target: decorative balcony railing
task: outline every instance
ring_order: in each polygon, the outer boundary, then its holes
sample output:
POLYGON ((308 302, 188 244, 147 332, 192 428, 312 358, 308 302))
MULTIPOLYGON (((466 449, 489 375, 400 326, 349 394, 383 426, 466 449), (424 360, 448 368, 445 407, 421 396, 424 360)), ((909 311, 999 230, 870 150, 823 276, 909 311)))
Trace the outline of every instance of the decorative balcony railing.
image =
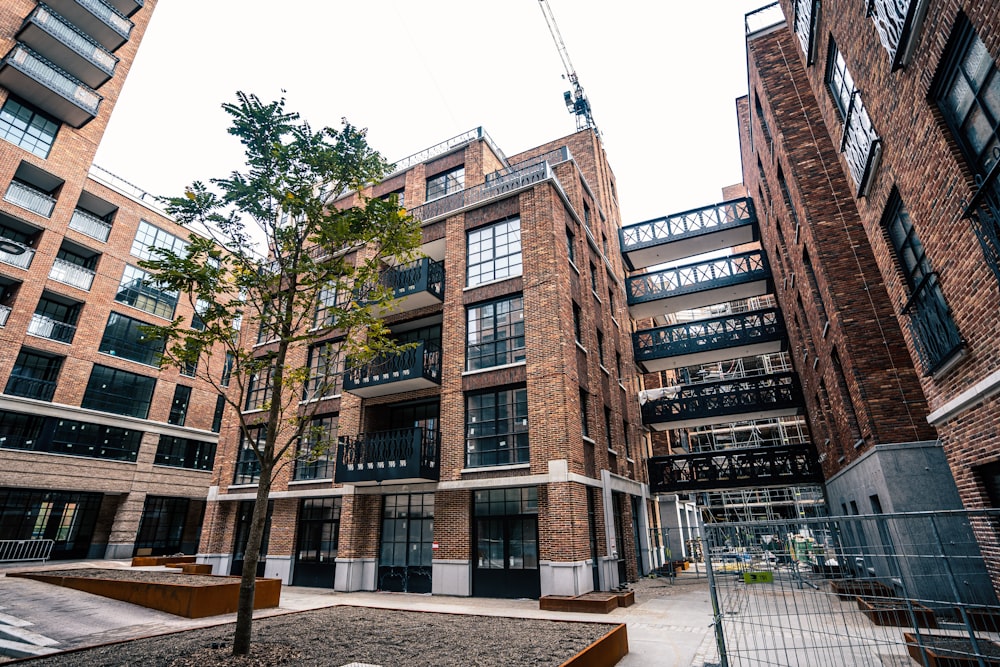
POLYGON ((77 207, 74 211, 69 224, 69 227, 87 235, 102 242, 106 242, 109 237, 112 226, 111 224, 77 207))
POLYGON ((435 261, 428 258, 423 258, 412 263, 390 268, 382 277, 383 284, 392 289, 394 298, 399 299, 419 293, 428 293, 436 297, 438 301, 443 300, 444 284, 444 266, 443 261, 435 261))
POLYGON ((820 14, 820 0, 795 0, 794 30, 799 40, 808 65, 814 64, 816 55, 818 26, 820 14))
POLYGON ((919 283, 901 312, 909 318, 908 326, 922 364, 927 374, 933 374, 962 349, 964 342, 951 315, 935 273, 930 273, 919 283))
MULTIPOLYGON (((99 85, 105 81, 113 75, 119 59, 83 32, 54 13, 44 4, 40 3, 26 20, 39 27, 46 33, 85 60, 91 66, 104 73, 100 81, 96 80, 88 85, 99 85)), ((36 50, 41 47, 35 46, 36 50)))
POLYGON ((779 309, 770 308, 638 331, 632 335, 635 361, 646 362, 667 357, 673 357, 768 342, 782 341, 787 335, 779 309))
POLYGON ((852 94, 845 121, 841 147, 841 151, 845 153, 851 175, 856 185, 858 198, 866 195, 879 165, 882 150, 881 139, 875 131, 862 101, 860 91, 855 90, 852 94))
POLYGON ((994 155, 994 165, 985 178, 977 177, 978 189, 971 202, 964 211, 964 217, 969 218, 982 250, 987 264, 993 272, 997 280, 1000 281, 1000 160, 994 155))
POLYGON ((823 483, 823 474, 813 447, 808 444, 702 452, 650 458, 647 464, 651 493, 682 493, 745 488, 763 488, 777 486, 788 486, 823 483))
POLYGON ((55 320, 41 314, 35 313, 32 317, 27 332, 28 334, 64 343, 71 343, 75 334, 76 326, 55 320))
POLYGON ((739 420, 732 417, 738 415, 744 418, 760 418, 782 414, 796 414, 803 407, 803 398, 798 377, 793 371, 775 374, 684 385, 647 402, 641 406, 643 424, 650 425, 678 422, 705 424, 739 420))
POLYGON ((413 208, 409 212, 414 218, 426 222, 465 207, 474 205, 518 190, 553 177, 552 170, 548 163, 543 162, 509 174, 486 183, 459 191, 413 208))
POLYGON ((628 304, 633 305, 667 298, 675 296, 743 283, 765 280, 770 277, 770 271, 765 257, 761 251, 757 250, 697 263, 679 266, 629 277, 626 284, 628 304))
POLYGON ((507 163, 507 159, 482 127, 478 127, 435 145, 398 161, 395 164, 393 173, 399 173, 419 164, 449 152, 459 147, 480 139, 485 141, 502 162, 507 163))
POLYGON ((61 98, 62 102, 55 101, 35 87, 26 87, 17 82, 8 81, 6 77, 3 78, 4 85, 13 89, 24 98, 77 128, 97 115, 102 96, 54 64, 50 62, 22 44, 16 44, 0 64, 0 71, 7 65, 22 73, 39 86, 61 98))
POLYGON ((417 345, 398 354, 376 359, 369 363, 358 367, 349 367, 345 373, 343 390, 366 396, 382 395, 440 384, 441 362, 441 348, 438 342, 421 341, 417 345))
POLYGON ((2 244, 0 244, 0 262, 19 268, 26 269, 30 267, 34 254, 34 250, 25 246, 21 243, 5 237, 0 237, 2 244), (2 246, 19 247, 22 251, 17 253, 5 251, 2 246))
POLYGON ((56 381, 44 380, 31 377, 18 375, 12 372, 8 379, 4 393, 11 395, 45 401, 51 401, 55 391, 56 385, 56 381))
POLYGON ((868 0, 868 15, 874 23, 882 44, 889 54, 892 61, 892 71, 899 69, 908 64, 916 45, 927 9, 928 0, 868 0))
POLYGON ((4 196, 4 200, 49 219, 53 211, 56 202, 56 198, 24 182, 12 180, 4 196))
POLYGON ((295 466, 293 476, 293 481, 323 480, 333 479, 336 468, 336 460, 332 458, 322 458, 312 461, 299 459, 295 461, 295 466))
POLYGON ((9 316, 12 311, 11 307, 4 305, 0 305, 0 327, 5 326, 8 320, 9 316))
POLYGON ((338 448, 336 475, 335 480, 339 483, 376 483, 393 480, 418 480, 437 481, 439 477, 439 444, 436 438, 425 438, 423 429, 419 427, 360 434, 358 438, 341 438, 338 448))
POLYGON ((49 276, 50 279, 88 291, 91 287, 96 273, 92 270, 62 259, 56 258, 50 271, 49 276))

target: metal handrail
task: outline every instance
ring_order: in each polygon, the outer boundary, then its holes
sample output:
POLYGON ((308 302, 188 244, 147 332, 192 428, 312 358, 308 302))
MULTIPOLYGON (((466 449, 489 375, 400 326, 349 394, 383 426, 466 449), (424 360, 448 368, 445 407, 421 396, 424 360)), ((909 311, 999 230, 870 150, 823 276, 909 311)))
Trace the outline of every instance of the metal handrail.
POLYGON ((644 424, 652 424, 670 421, 677 421, 697 417, 724 416, 760 410, 770 410, 788 408, 802 408, 804 404, 800 383, 797 374, 792 371, 767 375, 684 385, 679 386, 673 396, 665 396, 648 401, 640 407, 644 424))
POLYGON ((27 20, 33 22, 102 71, 112 76, 119 59, 90 37, 71 24, 62 19, 56 12, 43 3, 39 3, 27 20))
POLYGON ((478 139, 483 139, 506 166, 508 160, 481 126, 477 127, 404 158, 395 162, 393 171, 390 175, 402 172, 416 165, 437 157, 478 139))
POLYGON ((755 250, 703 262, 679 266, 628 278, 626 285, 629 305, 666 298, 677 295, 734 284, 770 278, 770 270, 762 251, 755 250))
POLYGON ((774 2, 745 14, 745 34, 748 36, 767 29, 785 22, 785 18, 780 6, 779 2, 774 2))
POLYGON ((622 251, 626 252, 646 246, 680 239, 704 233, 719 231, 756 222, 756 217, 750 198, 740 198, 708 206, 690 210, 626 226, 621 228, 621 237, 622 251))
POLYGON ((10 313, 12 312, 12 308, 8 306, 4 305, 0 305, 0 327, 5 326, 9 317, 10 313))
POLYGON ((855 183, 858 197, 864 196, 877 168, 881 155, 881 140, 874 128, 862 101, 860 90, 853 90, 845 119, 840 150, 845 153, 850 173, 855 183))
POLYGON ((111 231, 112 225, 96 216, 78 208, 74 210, 70 220, 69 227, 100 241, 106 242, 109 237, 111 231))
POLYGON ((39 561, 45 562, 49 559, 55 543, 54 539, 26 539, 24 540, 0 540, 0 562, 16 562, 39 561))
POLYGON ((702 351, 781 339, 787 334, 778 308, 765 309, 682 323, 635 332, 632 336, 636 360, 640 361, 694 353, 702 351))
POLYGON ((126 39, 129 38, 131 30, 135 24, 113 7, 99 0, 76 0, 76 2, 100 19, 126 39))
POLYGON ((439 298, 443 298, 444 284, 444 261, 435 261, 425 257, 412 263, 393 267, 384 273, 382 277, 382 284, 393 290, 395 298, 399 298, 423 289, 435 295, 439 298))
POLYGON ((85 110, 93 116, 97 115, 100 103, 103 97, 68 73, 19 42, 8 54, 4 59, 5 63, 10 64, 49 88, 68 101, 85 110))
POLYGON ((408 379, 414 378, 413 371, 417 371, 422 377, 435 381, 440 381, 441 363, 441 347, 439 343, 421 340, 417 345, 399 353, 379 357, 364 365, 355 367, 349 367, 345 375, 345 389, 408 379))
POLYGON ((50 217, 56 203, 56 198, 29 184, 12 179, 4 196, 4 200, 35 213, 46 218, 50 217))
POLYGON ((55 320, 46 316, 34 312, 28 327, 27 333, 35 336, 66 343, 72 342, 76 330, 76 326, 55 320))
POLYGON ((96 272, 60 258, 55 258, 54 262, 49 274, 49 278, 53 280, 89 291, 93 283, 96 272))
POLYGON ((496 197, 505 196, 523 188, 554 177, 551 167, 546 161, 486 183, 471 187, 418 206, 409 211, 412 217, 425 223, 435 218, 443 216, 465 207, 474 205, 496 197))
POLYGON ((4 393, 17 396, 46 401, 51 401, 58 383, 53 380, 45 380, 37 378, 19 375, 12 372, 9 377, 4 393))

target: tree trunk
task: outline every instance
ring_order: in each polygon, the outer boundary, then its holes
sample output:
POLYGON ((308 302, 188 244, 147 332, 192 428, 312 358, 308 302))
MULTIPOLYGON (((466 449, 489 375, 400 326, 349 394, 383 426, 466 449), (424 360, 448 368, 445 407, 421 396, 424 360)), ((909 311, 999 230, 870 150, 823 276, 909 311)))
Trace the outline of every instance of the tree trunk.
POLYGON ((268 502, 273 464, 266 465, 262 461, 256 498, 251 521, 251 527, 244 553, 243 569, 240 583, 236 627, 234 633, 232 655, 247 655, 250 650, 256 577, 256 572, 260 557, 260 551, 267 514, 268 502))

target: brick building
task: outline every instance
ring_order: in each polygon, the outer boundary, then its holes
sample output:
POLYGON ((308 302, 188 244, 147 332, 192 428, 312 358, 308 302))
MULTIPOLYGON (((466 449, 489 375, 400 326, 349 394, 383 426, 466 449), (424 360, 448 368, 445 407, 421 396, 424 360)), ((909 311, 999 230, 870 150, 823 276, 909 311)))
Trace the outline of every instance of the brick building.
MULTIPOLYGON (((1000 369, 998 266, 1000 108, 997 104, 1000 8, 993 3, 884 0, 869 2, 782 0, 777 21, 761 20, 778 7, 748 17, 749 96, 737 101, 746 186, 757 204, 764 246, 770 255, 810 416, 810 425, 823 463, 831 511, 846 514, 997 506, 1000 501, 1000 369)), ((995 584, 1000 579, 995 532, 984 530, 977 536, 995 584)))
MULTIPOLYGON (((646 443, 634 395, 639 386, 632 359, 630 318, 624 302, 622 257, 616 252, 619 215, 614 178, 597 134, 588 129, 507 158, 483 130, 477 128, 398 162, 395 172, 369 190, 372 197, 395 194, 422 224, 422 260, 390 271, 386 279, 401 301, 384 319, 395 339, 417 345, 407 353, 347 371, 337 393, 322 398, 313 423, 341 440, 327 456, 286 466, 274 482, 260 573, 292 583, 352 590, 385 590, 502 597, 534 597, 612 588, 646 571, 647 493, 644 464, 646 443)), ((258 477, 255 462, 234 431, 222 437, 200 549, 200 560, 213 563, 215 573, 240 573, 258 477)), ((290 364, 311 367, 317 349, 297 349, 290 364)), ((247 331, 256 350, 267 351, 268 342, 247 331)))
POLYGON ((137 261, 148 254, 148 245, 179 245, 188 233, 143 200, 146 194, 91 164, 157 0, 54 0, 44 5, 30 0, 10 0, 0 12, 0 155, 0 381, 0 540, 54 539, 54 558, 129 557, 136 553, 171 553, 196 549, 221 417, 215 395, 199 378, 157 368, 158 345, 142 338, 139 326, 181 317, 194 320, 190 299, 145 285, 137 261))

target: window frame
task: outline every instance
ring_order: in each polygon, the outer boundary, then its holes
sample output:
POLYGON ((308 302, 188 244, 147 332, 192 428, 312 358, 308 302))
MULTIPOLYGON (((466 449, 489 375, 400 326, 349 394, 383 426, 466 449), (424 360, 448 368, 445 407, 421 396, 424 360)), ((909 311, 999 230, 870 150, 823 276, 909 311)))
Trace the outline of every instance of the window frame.
POLYGON ((464 189, 465 169, 464 165, 432 175, 426 179, 425 198, 425 203, 439 199, 464 189))
POLYGON ((147 419, 156 385, 156 379, 151 377, 94 363, 81 402, 81 407, 102 412, 147 419), (103 390, 108 386, 114 386, 122 389, 118 392, 108 392, 103 390), (133 408, 131 410, 107 409, 111 407, 133 408), (104 384, 101 388, 97 388, 97 384, 104 384))
POLYGON ((141 219, 130 249, 130 254, 141 259, 160 259, 149 248, 156 248, 170 250, 179 256, 184 256, 188 245, 185 240, 145 220, 141 219), (143 244, 147 239, 151 242, 143 244))
POLYGON ((47 159, 57 137, 61 124, 58 120, 13 96, 8 96, 0 110, 0 138, 43 159, 47 159), (20 108, 16 110, 7 110, 12 104, 20 108), (38 150, 44 146, 44 151, 38 150))
POLYGON ((465 468, 485 468, 530 463, 527 388, 516 386, 469 393, 465 397, 465 468), (513 441, 512 445, 507 446, 508 440, 513 441), (489 403, 481 401, 491 399, 489 403), (490 418, 483 417, 492 414, 490 418))
POLYGON ((472 287, 517 277, 523 275, 523 249, 521 241, 520 216, 514 216, 466 231, 466 287, 472 287))
POLYGON ((465 371, 474 371, 525 362, 524 300, 522 294, 519 293, 490 301, 468 306, 466 310, 466 322, 465 371), (491 309, 492 314, 482 314, 487 309, 491 309), (502 319, 506 319, 506 324, 498 324, 502 319), (478 342, 473 341, 473 335, 478 336, 478 342), (506 312, 500 312, 502 306, 506 307, 506 312), (481 363, 492 358, 492 363, 481 363), (474 349, 480 350, 478 354, 473 354, 474 349), (501 344, 505 349, 500 351, 501 344), (481 352, 485 348, 489 352, 481 352))

